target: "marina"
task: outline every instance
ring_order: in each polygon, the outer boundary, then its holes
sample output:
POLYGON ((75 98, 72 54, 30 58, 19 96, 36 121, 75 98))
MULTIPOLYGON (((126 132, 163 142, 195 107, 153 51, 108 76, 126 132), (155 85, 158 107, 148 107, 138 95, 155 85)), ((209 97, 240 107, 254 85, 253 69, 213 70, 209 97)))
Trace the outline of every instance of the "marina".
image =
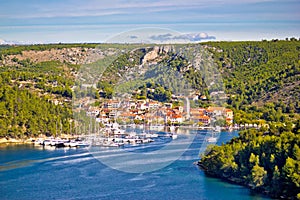
POLYGON ((154 142, 156 138, 166 138, 177 139, 178 135, 175 132, 175 127, 170 127, 170 132, 159 132, 141 129, 132 129, 131 131, 127 131, 124 129, 120 129, 118 123, 110 124, 105 128, 101 129, 100 134, 95 134, 97 133, 86 135, 82 135, 79 137, 71 139, 62 138, 56 137, 57 138, 52 137, 43 139, 44 138, 39 138, 33 141, 35 145, 52 146, 57 148, 66 147, 85 147, 91 146, 114 147, 120 147, 126 145, 132 145, 145 144, 149 143, 154 142))

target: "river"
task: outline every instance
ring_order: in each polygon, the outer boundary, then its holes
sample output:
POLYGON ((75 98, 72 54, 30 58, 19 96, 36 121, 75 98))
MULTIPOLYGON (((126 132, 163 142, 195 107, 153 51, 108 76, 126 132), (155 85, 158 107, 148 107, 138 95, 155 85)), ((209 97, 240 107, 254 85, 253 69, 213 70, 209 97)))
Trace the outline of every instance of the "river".
MULTIPOLYGON (((106 165, 98 158, 87 148, 79 148, 75 149, 63 148, 54 149, 34 146, 29 144, 25 145, 4 145, 0 146, 0 199, 4 200, 23 199, 101 199, 178 199, 182 200, 203 199, 207 199, 254 200, 269 199, 263 196, 252 192, 248 189, 238 185, 228 183, 215 178, 208 177, 193 163, 199 159, 199 149, 203 149, 206 135, 204 131, 189 131, 189 134, 195 136, 192 142, 179 158, 167 166, 154 170, 149 170, 148 164, 144 164, 145 172, 131 173, 114 169, 106 165)), ((237 132, 221 132, 217 143, 220 144, 237 135, 237 132)), ((166 145, 163 140, 144 145, 145 148, 138 148, 137 152, 149 151, 149 149, 158 145, 166 145)), ((179 141, 183 138, 180 133, 177 139, 179 141)))

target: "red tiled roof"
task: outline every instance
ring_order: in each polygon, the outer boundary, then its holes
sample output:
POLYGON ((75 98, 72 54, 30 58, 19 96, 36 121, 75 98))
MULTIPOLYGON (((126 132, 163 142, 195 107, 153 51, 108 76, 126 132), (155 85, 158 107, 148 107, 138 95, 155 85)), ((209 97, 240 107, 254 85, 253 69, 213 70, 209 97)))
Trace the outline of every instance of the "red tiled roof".
POLYGON ((203 115, 205 116, 199 116, 199 119, 210 119, 210 117, 203 115))

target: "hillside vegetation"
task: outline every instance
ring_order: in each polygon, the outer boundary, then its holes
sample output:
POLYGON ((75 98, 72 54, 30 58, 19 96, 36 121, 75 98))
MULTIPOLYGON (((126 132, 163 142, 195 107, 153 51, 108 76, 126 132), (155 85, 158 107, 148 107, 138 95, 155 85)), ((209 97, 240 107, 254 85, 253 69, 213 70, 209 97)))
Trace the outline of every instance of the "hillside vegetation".
POLYGON ((222 72, 227 91, 230 96, 228 103, 235 110, 235 123, 268 123, 269 127, 263 127, 259 130, 253 129, 240 132, 239 137, 232 139, 229 143, 218 146, 212 146, 203 154, 199 164, 206 173, 213 176, 218 177, 237 183, 245 185, 257 191, 266 193, 268 195, 275 198, 294 199, 300 198, 300 136, 299 105, 300 89, 299 85, 300 75, 300 42, 295 40, 289 41, 284 41, 272 40, 274 41, 252 42, 229 42, 207 43, 207 47, 214 55, 215 60, 218 64, 222 72))
POLYGON ((63 125, 62 129, 66 132, 69 131, 72 117, 71 106, 66 100, 72 98, 72 91, 70 87, 74 84, 74 82, 71 77, 71 71, 77 70, 75 66, 63 64, 52 61, 34 64, 27 60, 27 61, 20 62, 18 67, 10 66, 0 67, 0 74, 0 137, 15 137, 20 138, 34 136, 41 134, 54 135, 58 130, 57 126, 63 125), (55 101, 60 103, 54 103, 55 101))
POLYGON ((208 43, 209 49, 214 55, 214 57, 222 72, 227 91, 229 94, 233 94, 229 100, 230 104, 237 109, 243 107, 250 105, 262 105, 267 102, 284 102, 290 110, 299 111, 300 88, 299 84, 300 78, 300 41, 276 41, 250 42, 224 42, 208 43))
POLYGON ((206 150, 206 154, 202 157, 199 163, 200 167, 205 170, 206 173, 213 176, 223 178, 230 181, 245 185, 257 191, 263 192, 275 198, 291 198, 293 199, 300 198, 300 120, 294 128, 290 126, 284 127, 272 127, 269 129, 255 130, 253 129, 240 132, 238 138, 232 139, 229 143, 218 146, 213 146, 206 150))
MULTIPOLYGON (((69 63, 69 57, 65 56, 65 60, 51 60, 52 54, 55 50, 63 49, 71 55, 75 52, 80 52, 87 47, 91 52, 97 44, 62 44, 18 46, 2 46, 0 52, 2 61, 10 59, 10 65, 4 63, 0 68, 1 82, 2 91, 11 91, 16 94, 20 92, 28 93, 40 101, 53 105, 57 109, 67 109, 68 113, 53 121, 72 121, 71 98, 81 98, 88 97, 96 100, 102 97, 111 98, 115 92, 130 91, 141 88, 143 92, 137 95, 138 99, 145 96, 164 101, 170 98, 170 92, 180 94, 186 88, 191 88, 201 95, 207 96, 209 100, 197 101, 192 105, 205 106, 213 104, 210 93, 222 87, 209 83, 208 77, 214 77, 216 70, 220 70, 228 97, 224 105, 233 109, 235 114, 234 122, 238 124, 273 124, 277 125, 296 122, 299 118, 299 72, 300 42, 295 40, 291 41, 274 41, 250 42, 210 42, 199 45, 194 44, 184 45, 158 45, 100 44, 96 52, 101 56, 101 60, 83 66, 69 63), (43 51, 49 51, 49 60, 40 62, 24 57, 30 51, 38 52, 43 51), (195 55, 193 51, 201 51, 200 65, 196 66, 188 56, 195 55), (77 81, 82 79, 89 80, 97 80, 95 84, 96 88, 89 83, 87 90, 82 90, 83 82, 77 81), (148 89, 153 89, 153 85, 160 89, 155 92, 158 94, 142 94, 148 89), (209 64, 213 62, 217 63, 218 69, 214 69, 209 64), (93 79, 92 75, 99 73, 103 74, 97 79, 93 79), (77 77, 81 69, 90 73, 83 72, 83 77, 77 77), (19 54, 23 55, 22 59, 16 59, 19 54)), ((34 131, 29 131, 28 119, 32 118, 42 124, 42 118, 37 115, 28 114, 20 118, 16 117, 17 121, 12 123, 12 116, 21 116, 20 110, 9 109, 11 99, 1 98, 2 107, 1 120, 3 125, 2 136, 8 135, 15 136, 36 134, 37 132, 53 134, 53 127, 45 129, 38 128, 34 131)), ((75 53, 79 60, 84 60, 85 54, 75 53)), ((32 109, 40 107, 36 106, 32 109)))
POLYGON ((259 123, 259 120, 271 122, 277 122, 290 121, 294 119, 296 113, 300 113, 300 42, 296 40, 286 41, 271 40, 273 41, 249 42, 216 42, 206 43, 208 50, 213 53, 214 58, 219 67, 222 72, 223 79, 225 84, 227 94, 230 94, 228 101, 228 105, 232 107, 236 113, 235 118, 235 123, 259 123))

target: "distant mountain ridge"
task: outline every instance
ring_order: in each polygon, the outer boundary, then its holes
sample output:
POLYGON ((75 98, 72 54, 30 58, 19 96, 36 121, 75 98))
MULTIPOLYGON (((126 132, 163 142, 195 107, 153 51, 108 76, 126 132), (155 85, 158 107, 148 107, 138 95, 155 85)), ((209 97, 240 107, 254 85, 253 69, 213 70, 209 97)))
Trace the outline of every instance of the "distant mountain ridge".
POLYGON ((19 45, 24 44, 22 45, 26 44, 26 43, 18 41, 13 41, 2 39, 0 37, 0 45, 19 45))

